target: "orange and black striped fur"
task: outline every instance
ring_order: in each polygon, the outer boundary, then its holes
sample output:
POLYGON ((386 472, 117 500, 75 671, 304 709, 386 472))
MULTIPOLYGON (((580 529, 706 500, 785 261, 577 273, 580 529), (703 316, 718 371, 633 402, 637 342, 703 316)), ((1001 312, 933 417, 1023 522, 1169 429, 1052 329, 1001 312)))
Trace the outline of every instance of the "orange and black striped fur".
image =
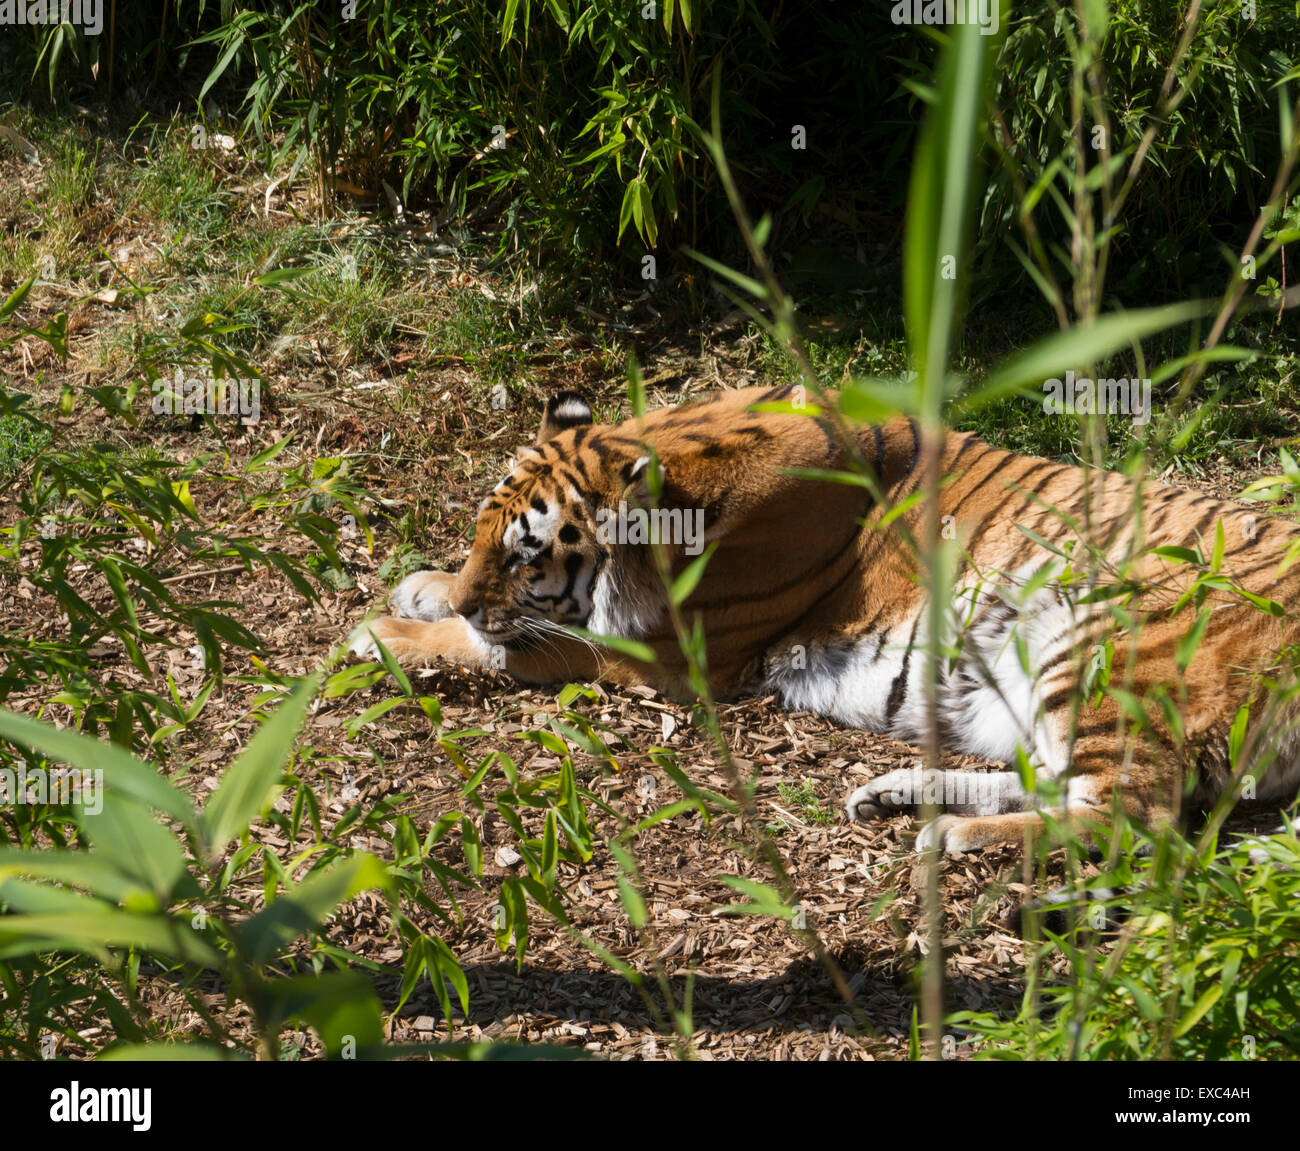
MULTIPOLYGON (((650 546, 600 536, 607 509, 648 504, 651 445, 662 472, 661 509, 703 514, 703 539, 718 546, 683 611, 704 620, 710 681, 717 695, 773 691, 788 705, 915 743, 924 740, 927 613, 916 552, 905 540, 920 537, 924 500, 881 530, 883 508, 904 500, 922 485, 918 427, 908 418, 838 434, 830 417, 751 409, 789 395, 787 391, 734 390, 614 426, 595 426, 584 401, 570 393, 551 401, 538 438, 481 506, 471 555, 460 573, 420 572, 405 579, 391 596, 396 615, 375 621, 356 638, 356 654, 374 654, 373 633, 402 662, 449 661, 540 682, 596 677, 679 688, 685 669, 650 546), (642 641, 656 652, 657 665, 634 662, 572 636, 565 626, 642 641), (792 469, 849 469, 855 458, 875 476, 876 489, 790 474, 792 469)), ((1172 818, 1184 801, 1207 802, 1232 783, 1228 733, 1240 705, 1253 707, 1244 746, 1256 798, 1291 801, 1300 783, 1300 743, 1292 704, 1266 706, 1265 684, 1291 684, 1290 650, 1300 637, 1290 606, 1300 602, 1300 564, 1279 576, 1281 560, 1300 527, 1206 496, 1150 482, 1135 501, 1133 480, 998 450, 970 435, 948 433, 942 445, 939 516, 963 555, 941 638, 937 717, 943 747, 1011 762, 1022 748, 1040 777, 1059 780, 1068 812, 1104 818, 1116 793, 1133 814, 1153 824, 1172 818), (1196 603, 1171 610, 1203 569, 1150 551, 1159 546, 1211 551, 1219 524, 1226 540, 1219 586, 1204 591, 1205 632, 1185 675, 1178 666, 1179 643, 1196 619, 1196 603), (1112 691, 1097 698, 1078 686, 1111 640, 1110 684, 1149 704, 1163 692, 1171 705, 1139 736, 1112 691), (1264 614, 1228 584, 1287 606, 1283 616, 1264 614), (1132 623, 1117 632, 1109 604, 1120 604, 1132 623), (1125 582, 1126 596, 1096 595, 1100 584, 1125 582)), ((949 810, 922 830, 918 845, 959 851, 1017 839, 1039 818, 1017 772, 926 776, 902 769, 877 778, 848 797, 849 815, 864 820, 920 804, 926 789, 949 810)), ((691 562, 681 539, 671 549, 675 572, 691 562)))

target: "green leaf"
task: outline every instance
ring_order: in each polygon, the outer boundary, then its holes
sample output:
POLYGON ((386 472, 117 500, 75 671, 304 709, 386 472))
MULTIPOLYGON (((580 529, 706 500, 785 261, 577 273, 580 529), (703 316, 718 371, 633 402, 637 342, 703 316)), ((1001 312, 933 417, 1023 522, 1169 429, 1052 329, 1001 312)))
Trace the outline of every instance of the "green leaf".
POLYGON ((1241 768, 1241 755, 1244 744, 1250 710, 1248 704, 1242 704, 1236 712, 1229 734, 1229 763, 1235 771, 1241 768))
POLYGON ((252 821, 272 799, 271 794, 293 749, 298 729, 319 685, 319 675, 306 679, 295 691, 255 733, 245 749, 224 774, 218 787, 206 804, 201 817, 205 840, 211 855, 218 855, 230 841, 244 834, 252 821))
POLYGON ((137 948, 213 967, 222 966, 222 957, 191 928, 188 917, 173 917, 157 914, 137 914, 99 904, 87 899, 84 911, 45 914, 0 916, 0 959, 56 950, 68 950, 100 958, 109 947, 137 948))
POLYGON ((440 702, 435 697, 427 696, 417 697, 417 703, 434 729, 435 733, 441 733, 442 715, 440 702))
POLYGON ((542 846, 541 880, 548 887, 554 886, 555 872, 558 860, 558 836, 556 811, 552 810, 548 811, 544 820, 542 846))
POLYGON ((644 380, 638 363, 634 356, 629 358, 627 370, 629 399, 631 410, 634 418, 640 419, 644 416, 646 399, 644 380))
POLYGON ((109 861, 89 852, 60 850, 35 851, 13 848, 0 848, 0 885, 10 876, 25 876, 49 880, 74 886, 116 903, 122 902, 144 890, 134 877, 119 872, 109 861))
POLYGON ((511 937, 515 940, 517 969, 522 967, 529 937, 529 930, 526 897, 519 879, 512 876, 503 880, 500 890, 499 917, 496 927, 496 939, 498 947, 503 951, 507 950, 511 937))
POLYGON ((254 456, 244 465, 245 472, 256 472, 261 470, 287 448, 297 433, 291 432, 254 456))
POLYGON ((911 172, 904 240, 904 309, 910 352, 924 394, 930 398, 929 419, 938 415, 933 406, 948 369, 949 356, 960 325, 959 308, 967 293, 962 283, 970 220, 977 190, 981 128, 993 58, 1004 35, 1005 21, 997 35, 983 36, 975 23, 963 23, 951 29, 938 66, 937 100, 926 115, 911 172))
POLYGON ((748 293, 759 299, 766 298, 767 288, 758 281, 732 269, 724 264, 690 248, 684 244, 680 250, 686 255, 722 277, 732 282, 748 293))
POLYGON ((689 799, 682 799, 663 806, 641 819, 629 829, 628 834, 638 834, 662 822, 673 819, 678 815, 699 810, 699 803, 689 799))
POLYGON ((717 909, 717 914, 771 916, 786 920, 791 918, 792 908, 785 903, 777 892, 768 885, 736 876, 723 876, 722 880, 724 884, 733 890, 749 898, 751 902, 727 905, 717 909))
POLYGON ((1015 761, 1014 765, 1024 790, 1031 795, 1036 792, 1037 786, 1036 769, 1021 745, 1017 742, 1015 761))
POLYGON ((208 91, 221 77, 243 45, 245 40, 245 35, 242 30, 237 30, 231 38, 229 43, 207 76, 198 94, 197 100, 200 105, 208 91))
MULTIPOLYGON (((100 906, 93 898, 75 890, 19 878, 0 879, 0 903, 4 904, 8 914, 44 914, 77 912, 100 906)), ((131 908, 132 911, 157 911, 158 904, 148 891, 138 887, 132 887, 130 897, 141 906, 131 908)))
POLYGON ((247 1061, 247 1057, 238 1051, 207 1043, 160 1042, 149 1044, 123 1044, 109 1048, 97 1058, 101 1062, 136 1062, 247 1061))
POLYGON ((372 706, 356 717, 348 722, 346 729, 349 737, 354 737, 363 727, 386 714, 395 708, 408 702, 407 697, 397 696, 380 702, 372 706))
POLYGON ((822 409, 818 404, 810 402, 782 401, 773 401, 748 405, 746 411, 788 415, 806 418, 819 418, 822 414, 822 409))
POLYGON ((257 285, 265 287, 276 285, 314 274, 318 269, 310 267, 306 268, 284 268, 276 269, 255 277, 252 282, 257 285))
POLYGON ((21 305, 35 283, 36 276, 34 276, 21 285, 0 304, 0 321, 8 319, 21 305))
POLYGON ((1179 376, 1186 368, 1202 362, 1208 363, 1254 361, 1259 358, 1260 353, 1254 350, 1228 345, 1219 345, 1213 348, 1202 348, 1193 353, 1177 358, 1163 365, 1151 375, 1152 387, 1156 388, 1168 380, 1179 376))
POLYGON ((1239 587, 1232 587, 1235 592, 1265 614, 1278 618, 1282 618, 1287 614, 1285 606, 1277 601, 1257 595, 1239 587))
POLYGON ((0 737, 78 769, 89 777, 102 770, 105 787, 118 795, 132 798, 181 822, 190 830, 198 824, 194 810, 187 797, 160 777, 156 768, 144 763, 114 744, 53 726, 9 711, 0 711, 0 737))
POLYGON ((462 844, 462 850, 467 866, 475 877, 481 877, 483 865, 481 840, 475 825, 468 815, 461 815, 460 821, 462 844))
POLYGON ((1168 559, 1178 560, 1182 562, 1196 564, 1200 563, 1200 556, 1194 551, 1187 548, 1175 546, 1162 546, 1151 549, 1152 554, 1168 559))
POLYGON ((365 662, 348 666, 333 674, 326 680, 322 694, 325 699, 335 698, 359 690, 364 690, 384 679, 388 672, 382 665, 371 662, 365 662))
POLYGON ((645 926, 648 918, 647 910, 643 898, 632 883, 624 875, 619 874, 616 878, 620 900, 634 929, 639 930, 645 926))
POLYGON ((377 1053, 383 1044, 382 1007, 370 981, 358 971, 332 971, 321 974, 299 975, 287 979, 267 980, 261 986, 263 1001, 273 1028, 289 1020, 299 1020, 314 1029, 325 1046, 329 1058, 351 1057, 355 1054, 377 1053))
POLYGON ((581 684, 569 683, 564 686, 557 697, 557 707, 563 710, 570 707, 573 702, 579 698, 584 698, 594 700, 599 698, 598 694, 591 688, 581 684))
POLYGON ((240 929, 250 962, 261 963, 269 961, 279 949, 303 933, 318 930, 339 904, 366 890, 377 887, 387 888, 390 882, 385 864, 366 852, 343 860, 314 875, 245 922, 240 929))
POLYGON ((1144 1018, 1154 1022, 1159 1020, 1162 1015, 1161 1009, 1154 996, 1135 978, 1125 975, 1118 975, 1117 980, 1133 997, 1136 1005, 1144 1018))
POLYGON ((685 569, 675 579, 669 593, 671 603, 676 606, 681 604, 691 595, 701 580, 708 562, 718 545, 715 541, 685 569))
POLYGON ((900 414, 915 414, 919 408, 915 382, 855 378, 852 383, 841 391, 839 399, 840 410, 846 419, 859 423, 879 425, 900 414))
POLYGON ((1176 1039, 1188 1033, 1195 1025, 1214 1005, 1221 998, 1224 988, 1222 983, 1215 983, 1210 986, 1198 999, 1191 1009, 1178 1025, 1172 1035, 1176 1039))
POLYGON ((803 479, 859 487, 870 490, 875 486, 873 480, 856 472, 839 471, 811 468, 781 468, 781 474, 803 479))
POLYGON ((596 634, 577 627, 565 629, 582 638, 589 640, 640 662, 653 664, 658 662, 658 658, 653 649, 642 642, 621 637, 596 634))
POLYGON ((185 856, 175 835, 157 821, 150 811, 131 798, 105 793, 97 811, 83 804, 77 818, 92 846, 94 855, 112 866, 121 874, 131 877, 154 893, 162 903, 167 903, 178 881, 187 872, 185 856))
POLYGON ((426 959, 428 976, 450 1027, 451 1007, 446 984, 450 983, 456 992, 463 1013, 467 1015, 469 1010, 469 991, 467 979, 455 957, 444 941, 435 936, 424 936, 420 942, 426 959))
POLYGON ((413 697, 413 691, 409 679, 398 663, 396 659, 377 637, 372 635, 372 639, 385 667, 397 683, 404 696, 408 698, 413 697))
POLYGON ((509 41, 513 33, 519 5, 519 0, 506 0, 505 9, 500 19, 501 37, 502 48, 509 41))
POLYGON ((1196 301, 1143 309, 1136 309, 1102 315, 1090 326, 1071 328, 1048 336, 1008 360, 988 375, 977 391, 964 398, 956 407, 962 415, 1029 386, 1040 389, 1046 380, 1064 377, 1066 371, 1088 363, 1096 363, 1146 337, 1204 315, 1211 307, 1205 303, 1196 301))
POLYGON ((1275 500, 1280 498, 1283 491, 1289 482, 1286 476, 1271 476, 1258 479, 1249 484, 1240 494, 1238 498, 1245 499, 1252 499, 1275 500))
POLYGON ((640 200, 635 180, 626 186, 620 210, 618 225, 617 238, 621 239, 628 225, 633 222, 640 207, 640 200))
POLYGON ((1192 627, 1179 641, 1175 654, 1177 667, 1184 672, 1190 664, 1204 637, 1210 618, 1210 612, 1208 608, 1201 608, 1192 627))

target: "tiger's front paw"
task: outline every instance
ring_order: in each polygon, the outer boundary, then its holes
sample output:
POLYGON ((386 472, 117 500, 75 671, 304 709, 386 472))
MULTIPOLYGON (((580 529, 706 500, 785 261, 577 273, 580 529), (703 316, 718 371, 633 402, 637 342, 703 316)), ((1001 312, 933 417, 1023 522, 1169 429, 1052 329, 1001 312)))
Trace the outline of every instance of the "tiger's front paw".
POLYGON ((404 659, 410 639, 399 626, 404 622, 394 617, 383 617, 361 625, 349 636, 348 647, 350 654, 359 659, 379 661, 380 653, 376 639, 401 662, 411 662, 410 658, 404 659))
POLYGON ((352 654, 363 659, 379 659, 377 640, 403 665, 428 665, 439 659, 468 668, 483 670, 490 666, 491 648, 461 617, 454 617, 433 622, 395 617, 384 617, 360 626, 351 638, 349 648, 352 654))
POLYGON ((450 590, 456 579, 454 574, 438 571, 419 571, 406 576, 393 591, 390 597, 390 604, 395 615, 405 618, 435 622, 445 619, 455 614, 450 605, 450 590))

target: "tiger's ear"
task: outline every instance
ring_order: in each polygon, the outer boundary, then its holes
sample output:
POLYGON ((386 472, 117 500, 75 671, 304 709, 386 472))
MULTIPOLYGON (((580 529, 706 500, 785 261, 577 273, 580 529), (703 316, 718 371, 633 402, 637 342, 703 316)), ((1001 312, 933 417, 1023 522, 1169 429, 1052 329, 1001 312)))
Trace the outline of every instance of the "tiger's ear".
POLYGON ((593 424, 593 413, 585 399, 576 391, 564 391, 552 397, 547 403, 535 442, 540 446, 569 428, 593 424))
MULTIPOLYGON (((649 455, 643 455, 631 462, 624 464, 620 471, 621 477, 625 485, 622 495, 622 499, 637 506, 650 507, 653 499, 650 481, 650 467, 651 459, 649 455)), ((662 498, 664 491, 666 472, 663 464, 660 460, 657 465, 659 479, 658 488, 662 498)))

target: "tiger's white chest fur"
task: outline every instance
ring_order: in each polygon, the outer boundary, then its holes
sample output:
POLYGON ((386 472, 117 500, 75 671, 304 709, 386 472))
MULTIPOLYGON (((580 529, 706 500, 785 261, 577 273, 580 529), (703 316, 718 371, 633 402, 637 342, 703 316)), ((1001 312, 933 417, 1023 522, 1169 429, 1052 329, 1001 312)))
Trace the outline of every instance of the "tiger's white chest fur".
POLYGON ((632 570, 627 564, 605 563, 594 581, 592 596, 592 609, 587 626, 594 634, 639 639, 657 628, 667 614, 662 584, 648 573, 632 570))

